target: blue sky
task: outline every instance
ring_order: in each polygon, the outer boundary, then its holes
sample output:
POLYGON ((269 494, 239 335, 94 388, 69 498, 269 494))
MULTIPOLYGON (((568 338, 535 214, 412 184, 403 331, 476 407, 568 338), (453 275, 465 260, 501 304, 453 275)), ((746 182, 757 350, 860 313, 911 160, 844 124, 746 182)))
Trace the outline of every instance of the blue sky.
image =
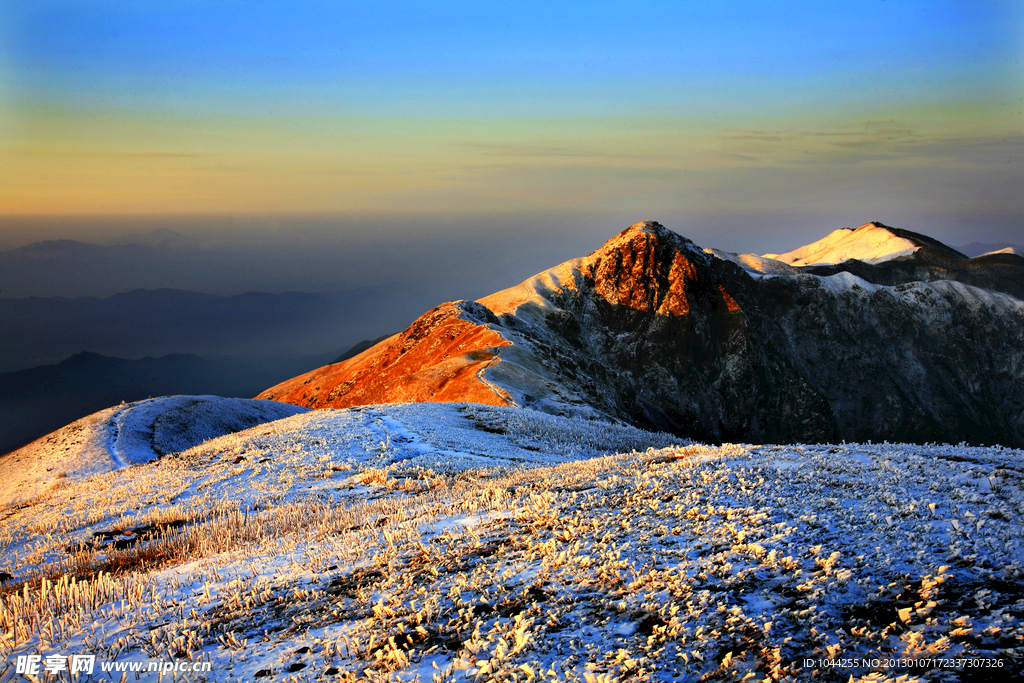
POLYGON ((942 87, 959 87, 963 96, 995 95, 999 89, 1019 84, 1020 68, 1007 57, 1020 57, 1020 13, 1011 2, 877 2, 849 3, 645 3, 512 4, 450 3, 101 2, 10 3, 9 53, 17 94, 129 107, 174 106, 233 111, 264 103, 300 113, 331 105, 347 114, 386 116, 524 116, 637 114, 652 106, 655 114, 710 113, 722 108, 826 102, 852 104, 918 95, 943 98, 942 87), (297 100, 281 103, 279 95, 296 95, 297 100))
POLYGON ((687 223, 712 224, 726 234, 752 234, 751 221, 793 230, 777 251, 845 225, 878 220, 935 234, 1012 235, 1021 225, 1024 11, 1018 2, 650 3, 546 3, 12 2, 3 4, 0 104, 0 232, 15 230, 22 216, 327 213, 371 215, 545 215, 572 223, 601 219, 612 225, 655 217, 687 233, 687 223))

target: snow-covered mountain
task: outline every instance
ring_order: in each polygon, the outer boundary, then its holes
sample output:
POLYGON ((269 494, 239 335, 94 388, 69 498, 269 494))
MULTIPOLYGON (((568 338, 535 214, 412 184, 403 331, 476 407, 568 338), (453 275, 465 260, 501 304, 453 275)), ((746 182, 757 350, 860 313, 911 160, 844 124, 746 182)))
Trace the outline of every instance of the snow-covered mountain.
POLYGON ((972 243, 955 247, 957 250, 969 257, 975 257, 988 254, 1003 252, 1007 250, 1020 256, 1024 257, 1024 246, 1005 242, 995 243, 986 243, 972 242, 972 243))
MULTIPOLYGON (((451 302, 430 310, 405 330, 347 361, 326 366, 268 389, 259 396, 316 408, 400 401, 468 401, 533 408, 556 414, 607 417, 707 441, 750 441, 759 442, 892 440, 1024 444, 1024 302, 1014 296, 949 280, 903 282, 895 286, 877 285, 846 270, 849 260, 824 277, 785 263, 710 253, 650 220, 632 226, 587 257, 566 262, 519 285, 475 302, 451 302)), ((916 240, 918 251, 957 261, 970 261, 932 239, 897 230, 896 237, 916 240)), ((889 229, 870 223, 854 233, 873 234, 889 229)), ((1022 286, 1012 270, 1003 280, 1022 286)))
POLYGON ((835 264, 852 259, 873 263, 879 263, 895 258, 909 256, 918 250, 926 247, 942 251, 955 258, 967 258, 962 254, 929 237, 906 230, 890 227, 878 222, 870 222, 855 229, 845 228, 837 230, 820 240, 783 254, 765 254, 764 257, 795 266, 802 266, 818 264, 835 264))
POLYGON ((823 239, 785 254, 768 254, 763 257, 752 255, 717 255, 733 260, 751 272, 781 273, 780 266, 790 265, 805 273, 824 276, 847 272, 874 284, 892 286, 921 282, 951 280, 981 288, 1010 294, 1019 299, 1024 299, 1024 259, 1019 251, 1003 249, 1012 245, 981 245, 976 243, 955 249, 925 235, 872 222, 853 230, 846 228, 834 232, 823 239))
POLYGON ((986 252, 981 256, 986 256, 1002 254, 1014 255, 1020 257, 1024 257, 1024 248, 1018 247, 1006 247, 999 249, 986 252))

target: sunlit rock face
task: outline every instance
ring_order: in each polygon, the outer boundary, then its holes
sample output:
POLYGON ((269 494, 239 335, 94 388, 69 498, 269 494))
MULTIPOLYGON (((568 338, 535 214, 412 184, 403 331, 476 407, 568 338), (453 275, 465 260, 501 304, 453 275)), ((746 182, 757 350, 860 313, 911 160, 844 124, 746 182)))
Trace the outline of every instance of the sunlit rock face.
POLYGON ((472 302, 449 302, 428 311, 400 334, 392 336, 351 359, 325 366, 282 383, 261 393, 257 398, 277 400, 313 408, 341 408, 367 404, 402 402, 450 402, 465 401, 495 405, 510 405, 514 402, 503 389, 488 382, 482 375, 483 370, 496 361, 495 349, 510 343, 489 326, 498 320, 486 308, 472 302))
POLYGON ((909 283, 894 287, 875 286, 846 272, 823 278, 795 270, 767 277, 710 254, 653 221, 632 225, 589 256, 568 262, 477 302, 453 302, 433 309, 404 331, 348 361, 316 370, 266 391, 261 396, 315 408, 402 401, 464 401, 530 407, 552 413, 611 418, 708 441, 791 442, 890 440, 1024 444, 1024 304, 1012 297, 951 282, 909 283))

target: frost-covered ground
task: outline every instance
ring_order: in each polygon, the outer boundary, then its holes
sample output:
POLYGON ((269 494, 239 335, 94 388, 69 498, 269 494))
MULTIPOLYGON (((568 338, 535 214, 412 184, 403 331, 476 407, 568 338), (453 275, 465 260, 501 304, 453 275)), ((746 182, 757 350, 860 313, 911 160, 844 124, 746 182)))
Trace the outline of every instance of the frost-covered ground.
MULTIPOLYGON (((210 662, 211 672, 179 678, 226 681, 401 680, 755 680, 1010 679, 1023 672, 1024 560, 1021 523, 1022 452, 997 448, 892 445, 772 446, 683 444, 628 427, 548 416, 526 410, 462 404, 419 404, 304 413, 219 438, 158 460, 76 482, 0 512, 0 570, 13 575, 0 604, 0 662, 12 665, 18 655, 88 653, 118 661, 187 660, 210 662), (842 668, 826 668, 821 659, 844 660, 842 668)), ((0 681, 21 679, 10 666, 0 681)))

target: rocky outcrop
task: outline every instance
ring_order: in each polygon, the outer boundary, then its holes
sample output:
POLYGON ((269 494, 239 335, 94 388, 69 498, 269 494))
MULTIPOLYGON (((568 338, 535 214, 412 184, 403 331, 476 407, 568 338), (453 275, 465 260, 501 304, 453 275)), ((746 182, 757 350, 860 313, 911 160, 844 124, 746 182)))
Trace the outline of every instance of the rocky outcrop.
POLYGON ((632 226, 591 255, 542 274, 513 289, 480 300, 499 316, 504 334, 513 344, 499 354, 502 360, 487 372, 495 383, 509 388, 517 403, 554 412, 576 410, 582 405, 646 427, 670 431, 708 441, 732 440, 787 441, 799 439, 834 440, 839 434, 824 398, 803 381, 786 359, 766 356, 747 322, 747 316, 729 291, 731 284, 713 268, 713 259, 690 241, 651 221, 632 226))
POLYGON ((948 441, 1024 445, 1024 304, 1012 297, 952 282, 914 282, 892 287, 874 285, 845 271, 826 278, 804 273, 764 276, 714 256, 656 222, 636 223, 587 257, 564 263, 519 285, 477 301, 448 303, 427 313, 402 333, 341 364, 328 366, 270 389, 260 396, 319 408, 394 401, 469 401, 526 406, 554 413, 607 417, 708 441, 807 442, 850 440, 948 441))

